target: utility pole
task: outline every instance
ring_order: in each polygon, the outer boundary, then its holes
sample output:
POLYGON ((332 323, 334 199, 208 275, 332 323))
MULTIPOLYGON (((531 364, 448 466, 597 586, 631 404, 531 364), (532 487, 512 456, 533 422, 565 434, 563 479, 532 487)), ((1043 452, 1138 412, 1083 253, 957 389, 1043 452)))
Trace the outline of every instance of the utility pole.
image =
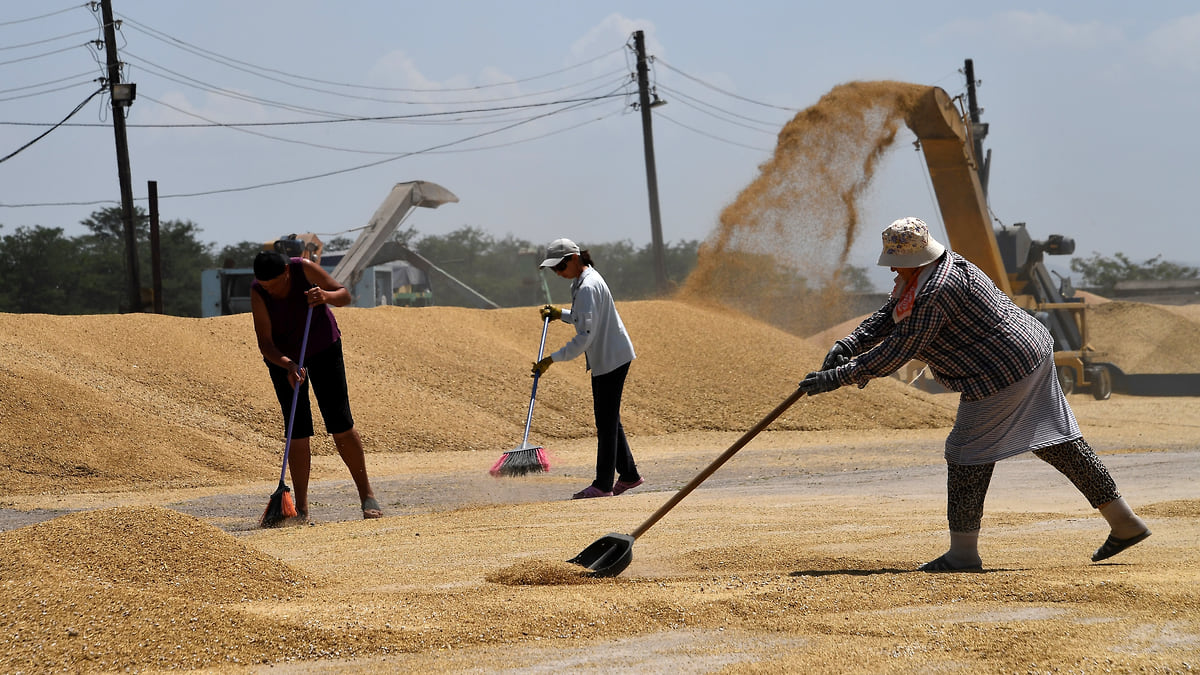
POLYGON ((160 223, 159 218, 157 181, 148 181, 148 194, 150 225, 150 243, 152 274, 152 293, 153 313, 164 314, 164 301, 162 295, 162 271, 160 237, 160 223))
POLYGON ((662 231, 660 217, 653 141, 651 115, 648 68, 643 31, 639 30, 634 33, 635 48, 637 57, 637 74, 639 90, 639 105, 642 122, 644 141, 644 150, 648 189, 651 226, 653 263, 658 291, 664 294, 667 290, 667 279, 665 265, 662 231))
POLYGON ((133 198, 125 122, 125 111, 132 104, 135 89, 133 84, 122 85, 120 81, 120 63, 118 58, 111 0, 101 0, 101 4, 107 63, 109 90, 112 110, 120 189, 126 253, 126 270, 128 277, 128 312, 142 312, 139 270, 137 256, 133 198))
POLYGON ((966 80, 968 100, 968 111, 975 158, 978 165, 977 170, 983 190, 986 197, 990 162, 991 150, 983 151, 983 142, 988 132, 988 124, 980 121, 981 111, 977 105, 976 88, 977 82, 975 78, 972 58, 964 61, 964 73, 966 80))

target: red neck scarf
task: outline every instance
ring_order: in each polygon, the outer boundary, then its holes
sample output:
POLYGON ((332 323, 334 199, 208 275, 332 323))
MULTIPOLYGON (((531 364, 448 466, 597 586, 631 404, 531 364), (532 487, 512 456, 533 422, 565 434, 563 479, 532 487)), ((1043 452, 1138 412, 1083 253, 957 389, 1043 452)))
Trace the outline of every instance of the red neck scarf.
POLYGON ((892 316, 894 323, 900 323, 911 315, 915 301, 916 294, 920 285, 919 281, 920 275, 914 275, 906 284, 904 279, 898 280, 893 290, 892 296, 900 298, 892 311, 892 316))

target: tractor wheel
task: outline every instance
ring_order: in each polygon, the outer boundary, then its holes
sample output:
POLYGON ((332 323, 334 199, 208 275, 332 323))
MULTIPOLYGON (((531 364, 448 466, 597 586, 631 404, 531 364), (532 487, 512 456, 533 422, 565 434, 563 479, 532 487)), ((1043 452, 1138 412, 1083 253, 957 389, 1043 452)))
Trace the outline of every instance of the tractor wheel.
POLYGON ((1107 400, 1111 397, 1113 383, 1110 371, 1105 366, 1099 366, 1093 375, 1092 379, 1093 383, 1091 388, 1093 397, 1097 400, 1107 400))
POLYGON ((1073 368, 1069 366, 1060 366, 1057 370, 1058 380, 1062 391, 1064 395, 1069 395, 1073 393, 1075 388, 1076 378, 1075 372, 1073 368))

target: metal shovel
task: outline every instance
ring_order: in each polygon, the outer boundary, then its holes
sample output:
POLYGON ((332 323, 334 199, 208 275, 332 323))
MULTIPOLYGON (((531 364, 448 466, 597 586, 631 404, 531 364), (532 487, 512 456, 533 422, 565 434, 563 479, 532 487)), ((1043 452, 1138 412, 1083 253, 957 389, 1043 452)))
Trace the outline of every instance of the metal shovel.
POLYGON ((611 533, 599 539, 567 562, 577 564, 591 570, 591 577, 610 577, 619 575, 632 562, 632 548, 635 541, 728 460, 806 393, 799 388, 775 408, 702 471, 629 535, 617 533, 611 533))

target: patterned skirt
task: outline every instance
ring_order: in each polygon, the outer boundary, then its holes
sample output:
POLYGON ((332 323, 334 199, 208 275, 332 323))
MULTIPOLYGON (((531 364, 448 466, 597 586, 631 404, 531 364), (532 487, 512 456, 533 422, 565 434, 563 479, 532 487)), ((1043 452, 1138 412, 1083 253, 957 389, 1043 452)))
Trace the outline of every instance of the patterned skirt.
POLYGON ((946 442, 945 455, 947 462, 965 465, 988 464, 1023 453, 1078 439, 1081 434, 1075 418, 1058 383, 1052 356, 1049 356, 1027 377, 984 399, 973 401, 960 401, 955 424, 946 442))

